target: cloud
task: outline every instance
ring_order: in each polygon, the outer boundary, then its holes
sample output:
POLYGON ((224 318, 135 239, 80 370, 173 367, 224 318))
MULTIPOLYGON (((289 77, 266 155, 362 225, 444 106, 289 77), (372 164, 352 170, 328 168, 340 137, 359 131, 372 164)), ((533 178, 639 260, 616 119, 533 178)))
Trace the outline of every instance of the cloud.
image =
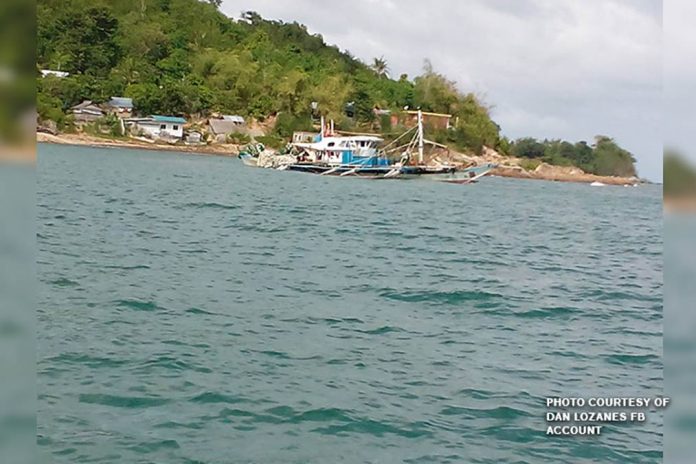
POLYGON ((660 2, 649 0, 484 0, 397 1, 355 0, 350 2, 303 0, 280 2, 273 0, 224 0, 222 9, 228 14, 238 16, 241 11, 252 9, 267 18, 304 23, 312 33, 321 33, 327 43, 334 44, 366 62, 377 56, 385 56, 393 76, 405 73, 414 76, 421 72, 423 60, 428 57, 437 71, 456 81, 462 90, 482 95, 505 134, 513 138, 525 136, 590 140, 597 134, 608 134, 637 155, 640 173, 654 179, 661 178, 661 114, 662 22, 660 2))

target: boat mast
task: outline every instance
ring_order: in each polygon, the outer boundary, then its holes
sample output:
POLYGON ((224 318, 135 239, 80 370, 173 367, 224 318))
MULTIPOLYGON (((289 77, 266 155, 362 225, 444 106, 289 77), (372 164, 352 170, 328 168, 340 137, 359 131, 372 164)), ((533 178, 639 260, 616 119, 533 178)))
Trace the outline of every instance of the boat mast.
POLYGON ((422 117, 422 112, 419 108, 418 113, 418 146, 419 164, 423 164, 424 160, 423 150, 424 150, 423 124, 422 117))

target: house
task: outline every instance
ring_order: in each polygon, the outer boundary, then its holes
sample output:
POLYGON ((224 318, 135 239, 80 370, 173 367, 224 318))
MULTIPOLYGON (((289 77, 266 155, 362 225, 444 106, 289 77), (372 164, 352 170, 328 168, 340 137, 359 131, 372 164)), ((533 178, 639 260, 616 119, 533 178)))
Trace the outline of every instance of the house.
POLYGON ((186 122, 185 118, 169 116, 154 115, 146 118, 129 118, 125 120, 126 126, 130 129, 131 133, 140 134, 148 138, 159 139, 179 140, 183 138, 183 127, 186 122))
POLYGON ((58 71, 46 69, 42 69, 41 71, 42 77, 52 76, 60 78, 64 78, 69 76, 69 73, 67 72, 58 71))
POLYGON ((188 145, 200 145, 205 143, 203 140, 203 136, 200 132, 196 131, 192 131, 187 133, 185 139, 185 143, 188 145))
MULTIPOLYGON (((452 115, 448 114, 428 112, 423 111, 422 114, 423 120, 423 124, 434 129, 450 129, 450 122, 452 115)), ((418 121, 418 110, 408 110, 400 115, 393 115, 391 120, 393 127, 400 123, 408 128, 416 126, 418 121)))
POLYGON ((295 143, 312 143, 316 141, 317 137, 317 133, 304 131, 296 131, 293 133, 292 142, 295 143))
POLYGON ((246 123, 243 117, 238 115, 224 115, 223 114, 222 119, 226 121, 230 121, 234 123, 238 126, 242 126, 246 123))
POLYGON ((116 114, 120 117, 130 117, 133 111, 134 106, 132 98, 120 97, 112 97, 107 104, 107 106, 111 112, 116 114))
POLYGON ((75 122, 79 124, 91 123, 103 117, 104 113, 102 109, 89 100, 86 100, 81 103, 72 107, 70 112, 73 114, 75 122))
POLYGON ((216 140, 224 142, 229 134, 243 132, 244 130, 245 122, 243 117, 235 115, 223 115, 221 119, 214 119, 212 118, 207 121, 211 132, 216 140))

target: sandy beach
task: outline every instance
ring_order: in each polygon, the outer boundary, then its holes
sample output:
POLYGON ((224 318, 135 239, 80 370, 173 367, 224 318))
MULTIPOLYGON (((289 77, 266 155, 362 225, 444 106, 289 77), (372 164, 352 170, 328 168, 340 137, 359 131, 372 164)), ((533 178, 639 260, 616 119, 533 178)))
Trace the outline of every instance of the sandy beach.
POLYGON ((63 134, 55 135, 47 133, 37 132, 37 143, 49 143, 69 145, 76 145, 111 148, 122 148, 184 152, 206 154, 211 154, 225 156, 237 156, 239 148, 239 146, 234 144, 193 145, 187 145, 179 144, 175 145, 150 143, 133 139, 109 139, 92 136, 84 134, 63 134))

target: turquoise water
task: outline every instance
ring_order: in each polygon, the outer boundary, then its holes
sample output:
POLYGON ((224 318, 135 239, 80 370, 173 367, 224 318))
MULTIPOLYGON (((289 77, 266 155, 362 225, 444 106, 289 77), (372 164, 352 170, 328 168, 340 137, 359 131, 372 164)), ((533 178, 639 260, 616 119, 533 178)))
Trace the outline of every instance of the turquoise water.
POLYGON ((608 425, 600 437, 549 438, 545 434, 546 396, 654 396, 662 393, 662 219, 660 187, 625 188, 490 178, 471 186, 432 183, 333 178, 247 168, 233 158, 42 145, 39 149, 38 240, 39 305, 38 316, 38 440, 40 450, 54 462, 203 463, 502 463, 661 463, 661 416, 653 414, 645 425, 608 425))

